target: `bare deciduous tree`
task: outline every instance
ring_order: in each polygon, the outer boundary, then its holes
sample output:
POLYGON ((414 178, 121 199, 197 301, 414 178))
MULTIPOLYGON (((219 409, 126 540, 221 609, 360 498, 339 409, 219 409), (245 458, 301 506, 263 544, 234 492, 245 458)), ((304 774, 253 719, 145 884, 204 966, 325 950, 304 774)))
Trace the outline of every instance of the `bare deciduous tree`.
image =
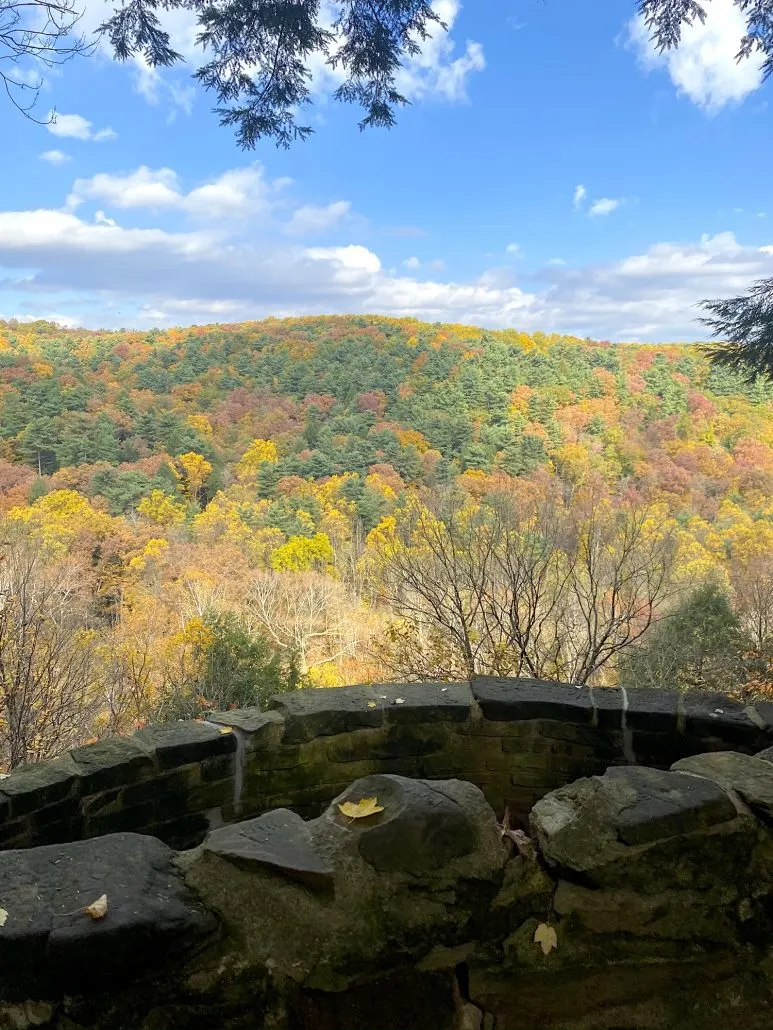
POLYGON ((319 666, 357 655, 361 642, 360 624, 355 612, 356 604, 341 582, 316 572, 281 573, 261 572, 254 576, 248 590, 245 608, 246 618, 278 645, 297 656, 300 674, 305 675, 311 666, 319 666))
POLYGON ((556 492, 540 498, 527 501, 501 496, 471 511, 447 496, 432 507, 417 505, 393 537, 382 540, 376 560, 385 600, 398 615, 381 649, 381 657, 397 675, 453 679, 481 674, 523 675, 582 683, 600 679, 617 654, 647 631, 670 592, 675 541, 663 518, 652 508, 625 503, 615 507, 598 494, 576 495, 568 507, 556 492))
POLYGON ((81 593, 82 575, 73 563, 51 561, 32 541, 17 534, 3 544, 0 565, 0 734, 2 762, 12 768, 24 762, 46 760, 88 737, 88 727, 98 708, 99 699, 94 678, 92 635, 86 627, 86 600, 81 593))
POLYGON ((773 554, 766 550, 744 558, 734 556, 730 564, 730 578, 739 626, 757 657, 770 659, 773 655, 773 554))
MULTIPOLYGON (((83 9, 73 0, 0 0, 0 81, 10 101, 29 118, 43 84, 42 71, 64 63, 73 57, 91 50, 93 45, 76 31, 83 9)), ((54 119, 52 114, 45 121, 54 119)))

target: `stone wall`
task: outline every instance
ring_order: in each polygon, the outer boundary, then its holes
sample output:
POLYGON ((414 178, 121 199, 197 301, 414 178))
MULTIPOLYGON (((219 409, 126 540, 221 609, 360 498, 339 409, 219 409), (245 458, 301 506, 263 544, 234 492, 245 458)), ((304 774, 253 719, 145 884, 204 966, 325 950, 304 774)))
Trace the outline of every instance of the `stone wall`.
POLYGON ((376 774, 352 782, 318 817, 307 821, 283 808, 211 831, 201 846, 177 854, 153 836, 124 833, 0 854, 0 1030, 390 1030, 771 1030, 773 1026, 773 747, 753 757, 726 750, 681 759, 668 771, 628 765, 575 781, 545 796, 533 807, 526 834, 501 823, 476 786, 460 780, 431 780, 376 774), (91 919, 87 908, 104 895, 101 918, 91 919), (377 798, 363 815, 360 801, 377 798))
POLYGON ((773 743, 773 704, 745 707, 724 695, 597 689, 527 680, 480 678, 469 683, 385 685, 306 690, 273 698, 270 711, 249 710, 212 714, 207 722, 182 722, 142 729, 129 738, 111 738, 76 749, 54 761, 20 768, 0 781, 0 850, 80 840, 126 831, 149 834, 180 850, 199 844, 210 829, 286 806, 305 818, 316 817, 352 781, 371 774, 390 773, 414 778, 467 780, 479 787, 496 813, 509 806, 515 824, 524 825, 534 803, 549 792, 581 777, 602 774, 609 766, 643 765, 666 769, 679 758, 726 749, 752 754, 773 743))
POLYGON ((601 689, 527 680, 481 678, 469 683, 394 684, 307 690, 275 696, 268 712, 249 710, 212 714, 207 722, 180 722, 140 729, 130 737, 112 737, 48 762, 23 766, 0 781, 0 850, 62 843, 126 830, 152 834, 176 849, 197 846, 209 829, 278 808, 289 808, 305 818, 314 817, 353 780, 379 772, 426 779, 459 778, 476 784, 497 813, 509 806, 515 822, 523 825, 534 803, 549 791, 582 777, 600 774, 610 765, 638 764, 667 768, 677 759, 704 752, 728 749, 753 754, 773 743, 773 704, 745 707, 723 694, 601 689))

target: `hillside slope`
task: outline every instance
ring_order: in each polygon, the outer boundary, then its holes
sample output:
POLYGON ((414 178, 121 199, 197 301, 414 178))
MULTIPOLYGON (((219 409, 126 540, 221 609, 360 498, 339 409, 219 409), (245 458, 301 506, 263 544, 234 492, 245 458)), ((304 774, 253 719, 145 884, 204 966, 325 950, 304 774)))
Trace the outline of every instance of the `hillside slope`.
POLYGON ((374 523, 378 497, 358 492, 373 467, 389 465, 404 483, 431 485, 472 469, 521 476, 542 467, 574 481, 593 470, 612 483, 663 494, 674 512, 714 519, 725 500, 755 511, 773 483, 773 389, 749 388, 729 373, 709 369, 696 347, 615 345, 566 338, 374 318, 335 317, 282 320, 145 333, 65 331, 44 323, 0 326, 0 436, 3 450, 0 489, 16 503, 39 471, 49 489, 66 482, 117 514, 130 513, 152 485, 175 486, 156 459, 196 451, 214 466, 197 499, 202 504, 233 479, 235 467, 255 438, 274 441, 278 454, 261 492, 267 495, 282 477, 322 478, 349 472, 358 479, 348 487, 368 528, 374 523))
POLYGON ((0 325, 0 591, 10 601, 0 612, 0 658, 15 676, 0 682, 0 765, 47 757, 74 742, 156 718, 195 714, 210 705, 244 704, 296 683, 339 684, 396 676, 454 679, 482 670, 616 683, 625 653, 640 638, 661 643, 630 666, 636 683, 759 687, 746 662, 750 652, 767 683, 773 632, 773 390, 710 368, 695 347, 625 345, 378 318, 331 317, 277 320, 146 333, 66 331, 45 323, 0 325), (666 634, 657 637, 659 620, 693 587, 701 588, 666 634), (485 562, 497 559, 492 579, 477 580, 485 562), (542 628, 521 640, 523 619, 542 628))

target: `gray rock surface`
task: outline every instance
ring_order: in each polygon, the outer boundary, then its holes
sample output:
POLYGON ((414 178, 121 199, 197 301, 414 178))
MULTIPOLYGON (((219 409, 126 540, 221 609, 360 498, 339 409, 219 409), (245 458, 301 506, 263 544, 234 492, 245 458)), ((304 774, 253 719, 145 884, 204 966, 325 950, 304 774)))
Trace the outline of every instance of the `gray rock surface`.
POLYGON ((713 782, 683 773, 633 767, 616 767, 607 770, 604 776, 579 780, 550 794, 536 804, 531 814, 531 827, 545 858, 552 864, 579 872, 586 872, 626 858, 630 849, 702 830, 733 820, 737 814, 735 807, 725 791, 713 782))
POLYGON ((153 753, 160 768, 164 770, 216 756, 230 753, 236 750, 236 742, 232 734, 221 733, 216 725, 192 720, 149 726, 135 732, 132 738, 153 753))
POLYGON ((177 951, 194 948, 203 934, 215 929, 215 919, 188 890, 172 863, 174 852, 156 838, 126 833, 76 843, 0 853, 0 905, 8 914, 0 931, 0 995, 25 998, 25 990, 32 990, 32 997, 106 989, 110 984, 156 967, 177 951), (108 897, 108 913, 103 919, 94 920, 81 911, 104 894, 108 897))
POLYGON ((733 819, 736 811, 726 792, 714 784, 702 782, 684 774, 653 769, 651 768, 609 768, 603 777, 620 800, 620 806, 613 823, 620 841, 629 845, 643 844, 668 837, 685 834, 733 819))
POLYGON ((216 830, 209 834, 203 846, 208 851, 237 865, 271 869, 316 888, 332 886, 334 867, 316 845, 308 826, 298 815, 287 809, 276 809, 259 817, 216 830))
MULTIPOLYGON (((218 913, 229 935, 240 942, 242 964, 256 970, 267 968, 307 989, 340 991, 377 972, 384 976, 438 947, 453 948, 478 938, 483 930, 477 919, 495 895, 508 852, 497 829, 493 812, 476 786, 458 781, 418 781, 386 775, 360 779, 330 805, 322 816, 305 824, 307 834, 301 844, 299 824, 283 817, 272 824, 270 849, 287 867, 281 870, 277 861, 272 870, 218 851, 223 831, 215 831, 200 849, 182 858, 187 881, 211 909, 218 913), (310 889, 288 868, 299 856, 332 866, 332 888, 322 893, 310 889), (384 811, 367 819, 348 820, 337 807, 342 802, 376 796, 384 811)), ((250 835, 263 824, 260 819, 251 821, 250 835)), ((237 847, 253 847, 243 841, 237 847)))
POLYGON ((773 820, 773 764, 760 757, 747 755, 735 752, 715 752, 708 754, 693 756, 680 760, 672 766, 673 770, 704 777, 712 781, 725 790, 734 790, 756 814, 768 820, 773 820))
POLYGON ((423 873, 441 867, 451 860, 469 854, 477 845, 477 828, 470 814, 470 808, 480 801, 477 789, 460 781, 422 781, 387 775, 374 775, 359 780, 337 798, 327 811, 326 818, 347 827, 356 838, 359 855, 377 871, 423 873), (376 796, 385 810, 372 817, 351 821, 341 814, 338 805, 376 796))

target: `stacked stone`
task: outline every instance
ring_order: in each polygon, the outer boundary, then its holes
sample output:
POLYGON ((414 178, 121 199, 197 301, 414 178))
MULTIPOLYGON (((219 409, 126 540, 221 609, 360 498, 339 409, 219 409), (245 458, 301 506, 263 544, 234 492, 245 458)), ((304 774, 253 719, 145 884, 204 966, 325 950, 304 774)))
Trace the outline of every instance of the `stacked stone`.
POLYGON ((481 677, 471 683, 380 685, 299 691, 274 698, 267 713, 252 709, 211 714, 208 722, 181 722, 142 729, 129 738, 110 738, 75 750, 52 762, 22 767, 0 781, 0 849, 20 848, 127 831, 153 834, 178 849, 200 843, 209 829, 282 806, 306 818, 314 817, 353 780, 368 775, 386 773, 426 779, 461 778, 478 785, 497 813, 507 808, 523 826, 534 803, 550 791, 580 777, 601 774, 608 766, 636 764, 664 768, 689 755, 729 748, 751 754, 773 743, 773 705, 744 706, 724 695, 598 689, 562 684, 481 677))

